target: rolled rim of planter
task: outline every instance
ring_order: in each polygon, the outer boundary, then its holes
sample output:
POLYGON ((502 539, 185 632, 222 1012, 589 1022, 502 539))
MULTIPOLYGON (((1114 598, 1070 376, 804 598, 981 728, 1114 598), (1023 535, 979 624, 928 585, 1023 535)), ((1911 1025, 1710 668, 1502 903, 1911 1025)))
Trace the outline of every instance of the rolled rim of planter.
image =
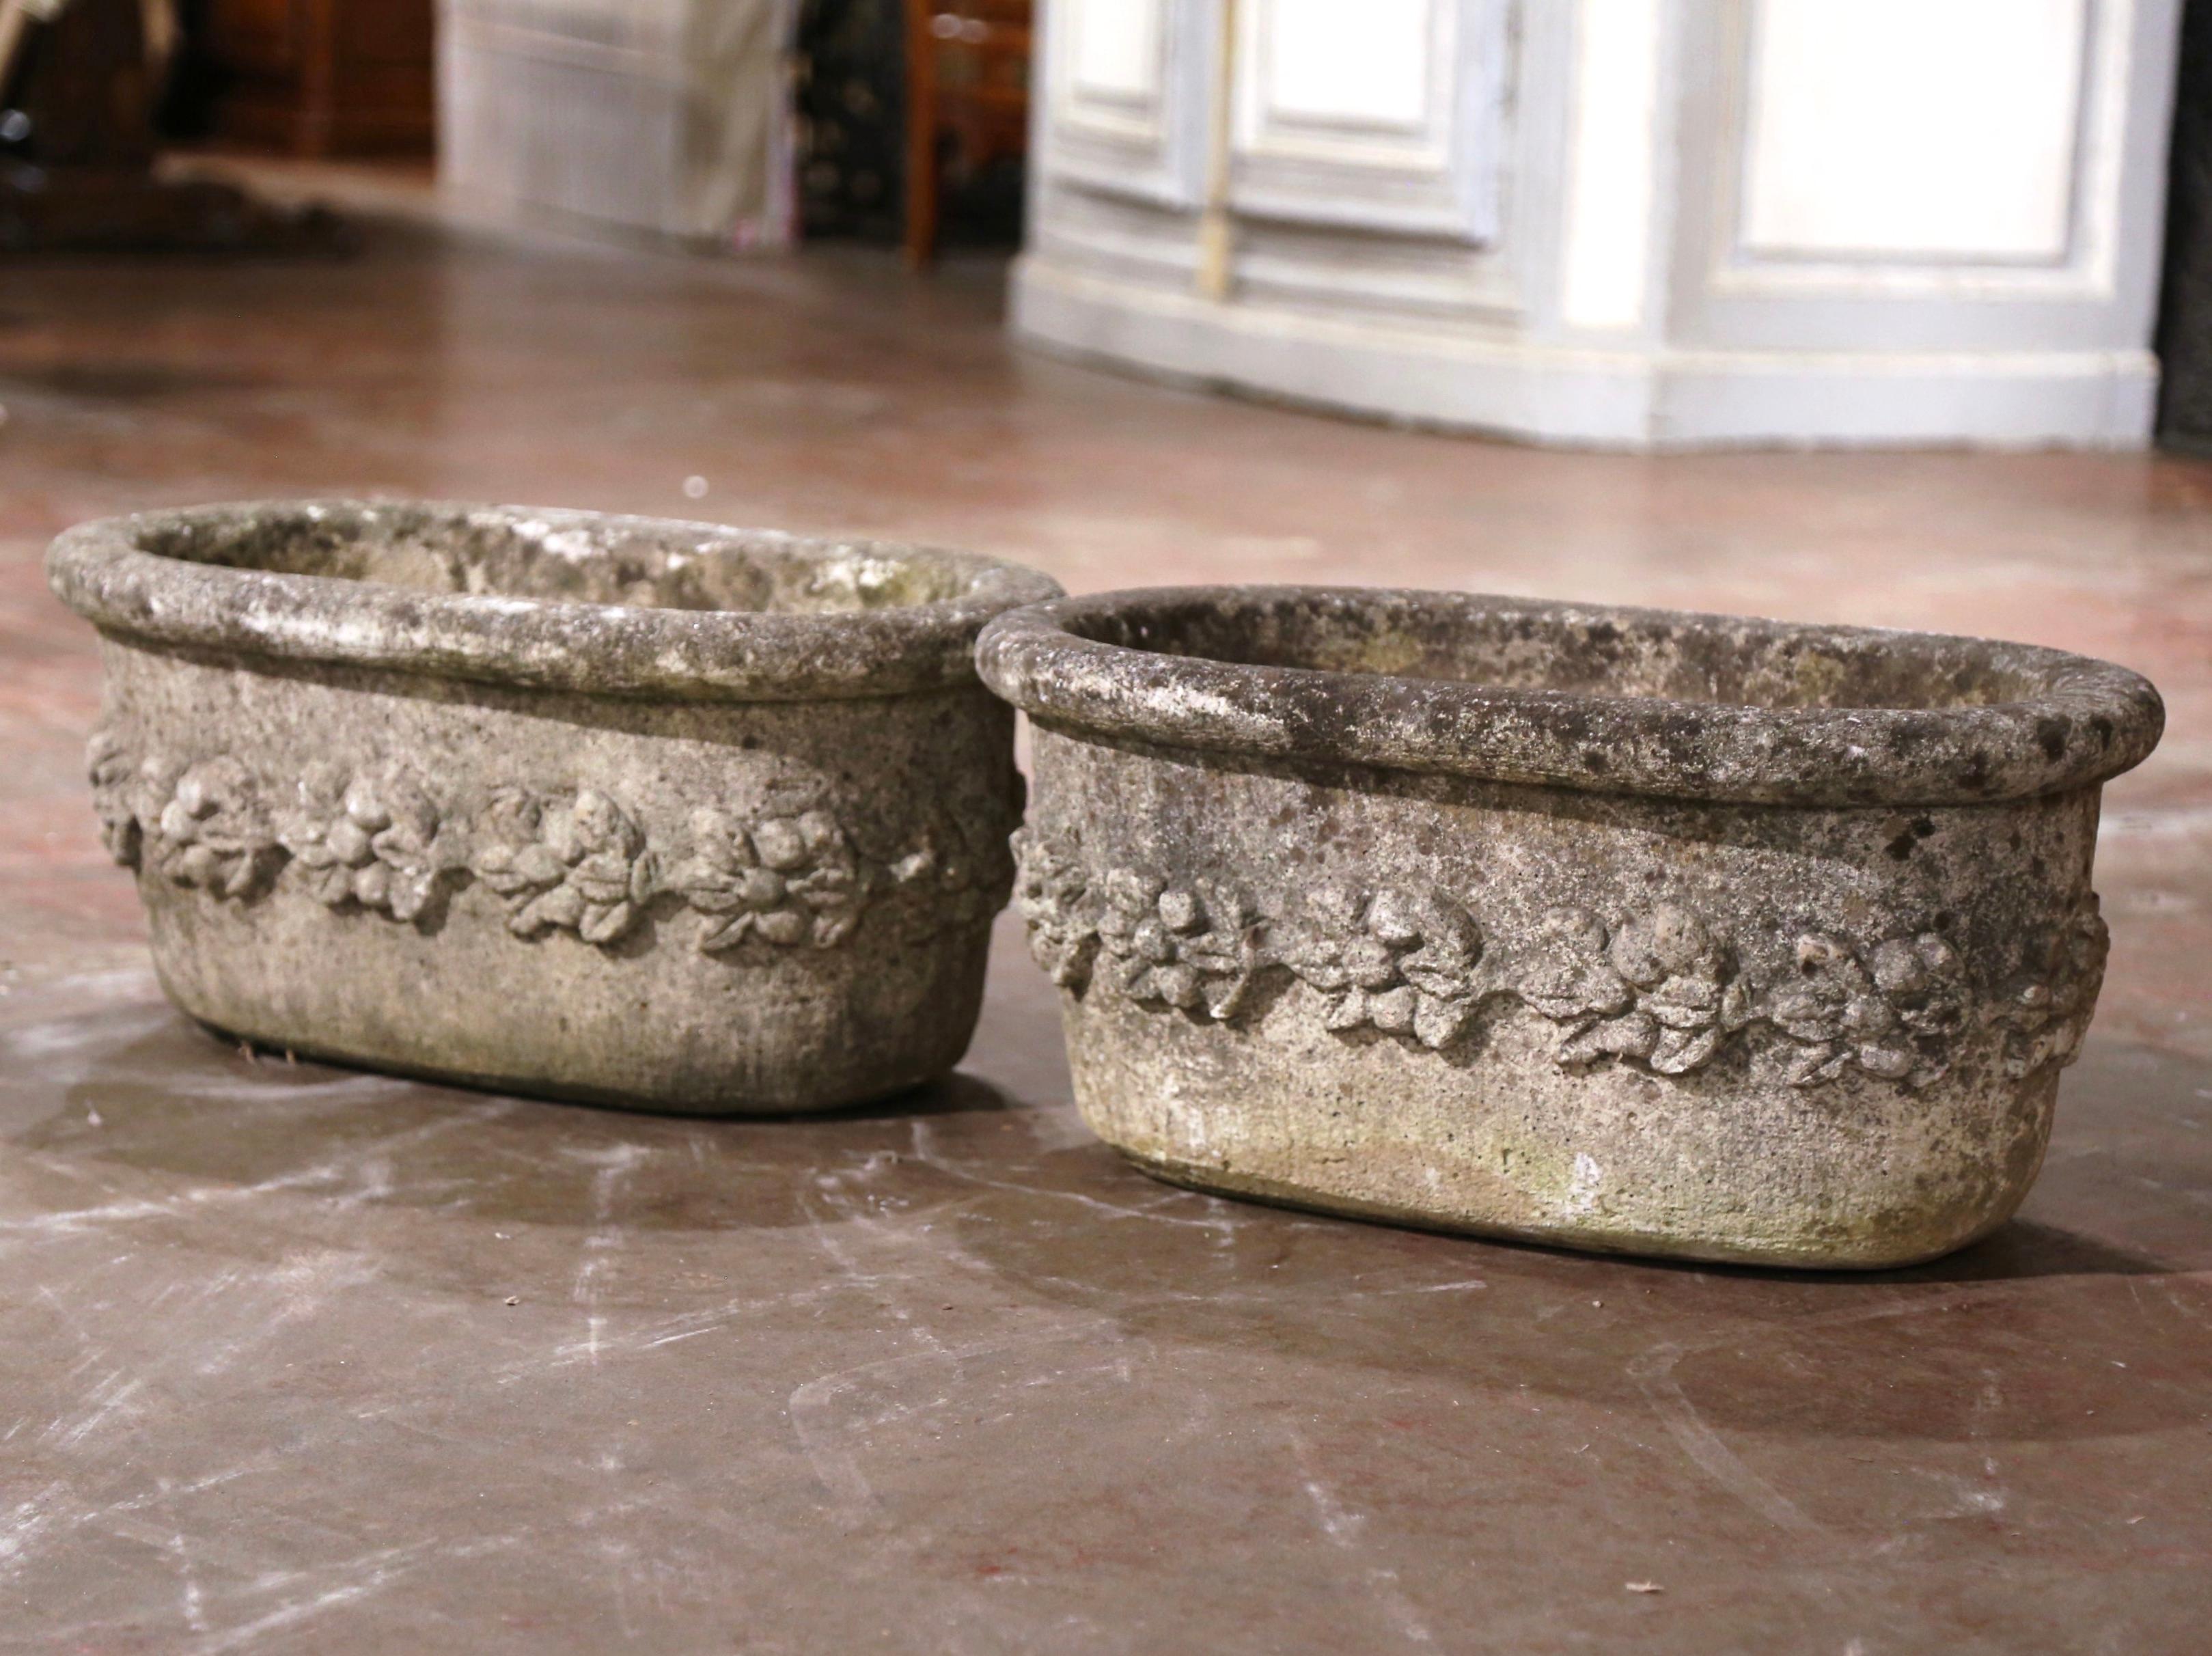
POLYGON ((973 644, 982 624, 1002 611, 1058 595, 1058 584, 1038 572, 976 554, 862 540, 816 539, 711 524, 574 511, 453 503, 311 500, 153 512, 94 522, 64 533, 48 552, 48 578, 62 600, 106 631, 158 644, 562 691, 707 701, 846 699, 902 694, 973 682, 973 644), (569 595, 625 572, 668 588, 630 603, 569 595), (506 560, 505 590, 466 590, 482 566, 439 557, 455 545, 506 560))
POLYGON ((1517 783, 1727 803, 1843 806, 1974 804, 2060 792, 2098 783, 2140 763, 2157 744, 2165 718, 2160 695, 2143 677, 2110 663, 2045 648, 1952 636, 1449 593, 1352 588, 1252 586, 1133 589, 1062 599, 1000 616, 981 633, 977 666, 990 688, 1042 722, 1164 746, 1310 764, 1373 766, 1517 783))

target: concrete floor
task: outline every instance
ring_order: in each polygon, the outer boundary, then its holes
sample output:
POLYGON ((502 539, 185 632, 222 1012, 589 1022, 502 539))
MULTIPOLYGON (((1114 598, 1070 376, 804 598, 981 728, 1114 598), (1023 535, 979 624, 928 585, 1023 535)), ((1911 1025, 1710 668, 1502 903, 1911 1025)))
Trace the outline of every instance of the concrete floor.
POLYGON ((1377 429, 1136 384, 1012 350, 998 329, 999 268, 911 281, 873 253, 720 265, 470 236, 394 222, 338 265, 46 263, 0 268, 0 1651, 1124 1652, 2193 1653, 2212 1635, 2212 465, 2129 457, 1737 455, 1657 460, 1553 454, 1377 429), (554 1106, 241 1057, 170 1014, 147 971, 134 894, 97 845, 79 766, 99 688, 89 633, 46 597, 37 561, 49 535, 85 516, 224 497, 371 490, 573 504, 949 541, 1027 558, 1079 589, 1164 580, 1330 580, 1492 589, 1996 633, 2113 656, 2160 683, 2172 715, 2160 754, 2111 789, 2099 873, 2115 942, 2103 1011, 2023 1218, 1938 1267, 1856 1280, 1644 1266, 1330 1221, 1168 1190, 1120 1165, 1074 1119, 1048 992, 1006 924, 982 1031, 961 1078, 902 1106, 816 1123, 700 1124, 554 1106))

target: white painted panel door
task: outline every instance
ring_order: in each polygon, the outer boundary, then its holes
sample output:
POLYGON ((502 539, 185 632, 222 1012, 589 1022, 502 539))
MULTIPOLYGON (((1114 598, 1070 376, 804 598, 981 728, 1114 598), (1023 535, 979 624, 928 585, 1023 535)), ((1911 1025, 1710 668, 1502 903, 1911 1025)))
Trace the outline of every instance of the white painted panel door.
POLYGON ((2057 262, 2068 253, 2090 0, 1754 0, 1741 241, 1747 251, 1771 255, 1875 259, 1899 257, 1963 262, 2057 262))
POLYGON ((1368 0, 1352 7, 1339 0, 1247 0, 1261 26, 1251 33, 1262 55, 1254 114, 1259 121, 1318 122, 1420 134, 1429 124, 1432 48, 1449 43, 1437 39, 1436 0, 1368 0))
POLYGON ((1160 90, 1160 0, 1057 0, 1066 21, 1069 83, 1077 94, 1142 103, 1157 100, 1160 90))
POLYGON ((1565 180, 1566 210, 1562 263, 1561 316, 1571 327, 1607 331, 1635 329, 1645 321, 1651 212, 1657 156, 1655 142, 1664 26, 1661 0, 1580 0, 1577 6, 1571 127, 1565 180))
POLYGON ((1194 205, 1203 167, 1206 64, 1199 52, 1218 0, 1048 0, 1041 8, 1045 33, 1042 168, 1048 177, 1089 190, 1176 207, 1194 205))
POLYGON ((1235 150, 1232 206, 1246 215, 1481 243, 1494 235, 1505 46, 1505 0, 1237 0, 1232 119, 1235 150))

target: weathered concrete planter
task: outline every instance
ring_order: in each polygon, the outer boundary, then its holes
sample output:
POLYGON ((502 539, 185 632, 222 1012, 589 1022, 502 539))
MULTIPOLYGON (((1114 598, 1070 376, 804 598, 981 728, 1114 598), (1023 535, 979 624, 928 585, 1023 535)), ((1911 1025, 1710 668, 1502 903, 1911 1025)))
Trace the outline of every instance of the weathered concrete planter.
POLYGON ((2164 716, 2153 687, 2122 668, 2046 650, 1972 640, 1442 594, 1300 588, 1188 588, 1065 600, 1000 618, 978 647, 984 680, 1035 721, 1036 787, 1018 886, 1036 955, 1060 986, 1077 1097, 1094 1129, 1148 1169, 1175 1181, 1340 1211, 1607 1250, 1806 1266, 1881 1266, 1931 1257, 1989 1232, 2015 1209, 2039 1166, 2059 1076, 2090 1021, 2106 947, 2090 879, 2100 783, 2152 750, 2164 716))
POLYGON ((90 760, 97 807, 116 859, 137 870, 162 983, 180 1008, 214 1026, 276 1047, 530 1092, 715 1113, 819 1109, 879 1096, 947 1071, 963 1052, 979 1007, 990 923, 1012 878, 1004 841, 1020 815, 1009 713, 975 681, 971 642, 991 614, 1058 592, 1047 577, 978 557, 570 512, 337 502, 216 508, 94 523, 62 536, 48 558, 54 590, 100 629, 108 685, 90 760))

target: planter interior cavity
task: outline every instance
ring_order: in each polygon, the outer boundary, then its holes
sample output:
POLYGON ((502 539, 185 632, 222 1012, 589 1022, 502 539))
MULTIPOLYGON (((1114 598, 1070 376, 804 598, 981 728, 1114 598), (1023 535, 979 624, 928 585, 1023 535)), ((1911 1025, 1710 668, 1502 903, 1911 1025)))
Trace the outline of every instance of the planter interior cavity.
POLYGON ((970 555, 574 512, 335 502, 204 508, 88 525, 58 540, 48 563, 56 592, 101 630, 108 686, 91 770, 110 849, 138 874, 162 983, 182 1008, 214 1026, 275 1047, 518 1090, 716 1114, 817 1109, 883 1096, 947 1071, 963 1050, 979 1005, 989 925, 1012 878, 1004 842, 1020 813, 1009 715, 974 680, 972 640, 992 614, 1057 592, 1046 576, 970 555))
POLYGON ((984 679, 1035 721, 1036 786, 1018 887, 1035 954, 1060 985, 1078 1099, 1095 1129, 1152 1171, 1184 1183, 1351 1213, 1594 1248, 1806 1266, 1880 1266, 1934 1257, 1987 1232, 2016 1208, 2040 1163, 2061 1068, 2077 1052, 2100 982, 2107 937, 2089 881, 2100 783, 2148 753, 2163 721, 2155 691, 2124 668, 2045 649, 1969 639, 1462 595, 1309 588, 1180 588, 1064 600, 1000 618, 978 648, 984 679))

